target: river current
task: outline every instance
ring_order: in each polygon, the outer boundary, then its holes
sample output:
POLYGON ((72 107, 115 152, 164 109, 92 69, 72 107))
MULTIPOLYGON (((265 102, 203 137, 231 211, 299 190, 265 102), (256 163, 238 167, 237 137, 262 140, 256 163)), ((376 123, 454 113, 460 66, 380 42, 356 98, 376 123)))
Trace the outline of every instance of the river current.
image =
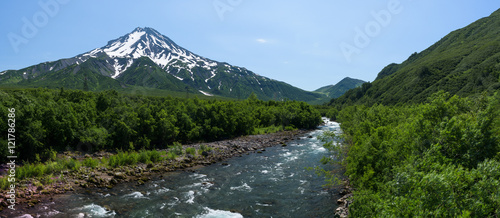
POLYGON ((54 217, 230 217, 333 217, 337 206, 336 201, 339 197, 338 190, 324 188, 324 178, 305 168, 321 165, 320 160, 323 156, 330 155, 317 138, 323 131, 340 131, 339 124, 327 121, 324 125, 297 140, 292 141, 286 147, 278 146, 267 148, 261 153, 255 153, 232 158, 226 161, 197 169, 192 172, 180 171, 166 174, 161 178, 154 179, 141 186, 136 186, 132 184, 119 184, 112 189, 103 192, 75 194, 63 196, 50 205, 44 205, 45 211, 40 211, 39 215, 54 217))

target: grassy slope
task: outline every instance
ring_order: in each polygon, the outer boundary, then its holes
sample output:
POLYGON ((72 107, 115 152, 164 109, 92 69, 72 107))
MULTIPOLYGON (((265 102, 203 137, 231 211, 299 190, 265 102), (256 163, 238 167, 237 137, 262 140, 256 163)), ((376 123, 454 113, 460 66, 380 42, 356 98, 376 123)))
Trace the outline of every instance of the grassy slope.
POLYGON ((362 85, 365 81, 360 80, 347 77, 338 82, 337 84, 323 87, 316 90, 314 91, 316 92, 323 93, 327 95, 328 97, 333 98, 337 98, 339 97, 349 90, 358 87, 362 85))
POLYGON ((370 105, 375 103, 392 104, 403 102, 424 102, 431 94, 441 90, 462 96, 476 95, 485 91, 491 94, 500 88, 500 10, 495 12, 491 16, 479 20, 461 29, 452 32, 430 47, 420 53, 415 53, 401 64, 391 64, 382 70, 376 80, 372 83, 347 92, 344 96, 331 101, 336 104, 365 103, 370 105))

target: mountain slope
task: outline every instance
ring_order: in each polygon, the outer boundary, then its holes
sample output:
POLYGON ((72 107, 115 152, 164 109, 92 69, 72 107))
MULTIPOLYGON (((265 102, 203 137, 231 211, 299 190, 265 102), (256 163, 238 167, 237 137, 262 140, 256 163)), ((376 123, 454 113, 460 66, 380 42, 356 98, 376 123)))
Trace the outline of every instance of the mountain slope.
POLYGON ((147 57, 140 57, 126 70, 116 79, 122 82, 125 84, 142 86, 151 88, 164 89, 175 91, 184 91, 186 86, 183 82, 171 75, 167 73, 147 57))
POLYGON ((214 61, 195 54, 179 46, 170 39, 151 28, 136 28, 130 33, 113 40, 109 41, 107 45, 73 57, 56 61, 43 63, 19 70, 13 71, 5 71, 0 73, 0 84, 8 84, 36 86, 76 88, 81 89, 85 80, 90 91, 120 87, 125 88, 132 86, 144 86, 150 88, 178 91, 186 90, 186 85, 189 90, 208 95, 216 95, 237 98, 247 98, 252 92, 262 99, 285 99, 309 101, 325 98, 323 94, 308 92, 281 82, 258 75, 244 68, 233 66, 223 62, 214 61))
POLYGON ((54 70, 58 66, 62 66, 66 65, 66 61, 62 60, 44 63, 26 68, 16 71, 8 71, 1 77, 0 84, 15 84, 21 86, 29 87, 42 86, 40 87, 56 88, 63 87, 75 89, 101 90, 108 89, 118 89, 122 87, 120 82, 107 76, 111 73, 108 69, 102 66, 102 61, 95 58, 91 58, 79 65, 75 64, 63 67, 59 70, 54 70))
POLYGON ((323 87, 316 90, 314 91, 316 92, 323 93, 327 95, 328 97, 333 98, 337 98, 344 94, 347 91, 354 88, 361 86, 361 85, 366 82, 358 79, 354 79, 349 77, 346 77, 336 84, 323 87))
POLYGON ((479 20, 461 29, 452 32, 430 47, 420 53, 414 53, 404 62, 400 64, 391 64, 382 70, 374 82, 349 91, 339 98, 331 101, 332 104, 358 103, 371 104, 377 103, 394 104, 401 102, 423 102, 434 93, 441 90, 462 96, 476 95, 485 92, 491 93, 500 90, 500 9, 488 16, 479 20))

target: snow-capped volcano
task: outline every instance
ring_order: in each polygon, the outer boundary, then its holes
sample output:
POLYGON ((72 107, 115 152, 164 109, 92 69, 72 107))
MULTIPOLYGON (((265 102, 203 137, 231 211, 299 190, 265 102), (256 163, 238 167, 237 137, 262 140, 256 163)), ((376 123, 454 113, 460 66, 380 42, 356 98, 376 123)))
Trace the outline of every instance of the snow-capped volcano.
POLYGON ((246 98, 253 92, 263 99, 279 99, 306 100, 317 99, 321 95, 301 90, 282 82, 276 81, 256 74, 244 68, 230 65, 224 62, 217 62, 195 54, 179 46, 170 39, 151 28, 142 28, 138 27, 131 32, 114 40, 109 41, 107 45, 73 57, 50 62, 43 63, 15 71, 5 71, 0 73, 0 84, 15 83, 28 83, 32 86, 39 84, 48 87, 82 88, 85 81, 88 90, 100 90, 117 88, 144 87, 182 92, 187 90, 204 94, 208 96, 215 95, 237 98, 246 98))
MULTIPOLYGON (((178 67, 181 67, 190 71, 194 67, 201 64, 205 69, 210 70, 218 64, 218 63, 194 54, 187 50, 175 44, 172 40, 149 27, 143 28, 138 27, 134 31, 115 40, 110 41, 105 47, 95 49, 85 54, 81 55, 82 59, 86 59, 86 57, 96 57, 100 54, 104 53, 111 58, 115 59, 113 66, 115 70, 115 74, 111 77, 116 78, 130 66, 133 60, 143 57, 148 57, 155 63, 162 68, 165 69, 170 65, 176 65, 176 61, 180 60, 183 64, 177 64, 178 67), (119 59, 129 59, 123 64, 119 64, 125 61, 119 59)), ((180 79, 185 79, 183 78, 175 75, 180 79)), ((190 79, 194 79, 192 75, 190 79)))

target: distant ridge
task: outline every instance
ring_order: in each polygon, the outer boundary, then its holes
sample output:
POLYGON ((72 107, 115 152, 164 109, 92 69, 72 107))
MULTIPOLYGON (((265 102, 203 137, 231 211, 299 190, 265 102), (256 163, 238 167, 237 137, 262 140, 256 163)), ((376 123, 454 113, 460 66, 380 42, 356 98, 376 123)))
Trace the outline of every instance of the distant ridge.
POLYGON ((346 77, 336 84, 334 85, 329 85, 315 90, 315 92, 323 93, 327 95, 330 98, 337 98, 339 97, 349 90, 358 87, 362 85, 362 84, 366 82, 358 79, 354 79, 349 77, 346 77))

